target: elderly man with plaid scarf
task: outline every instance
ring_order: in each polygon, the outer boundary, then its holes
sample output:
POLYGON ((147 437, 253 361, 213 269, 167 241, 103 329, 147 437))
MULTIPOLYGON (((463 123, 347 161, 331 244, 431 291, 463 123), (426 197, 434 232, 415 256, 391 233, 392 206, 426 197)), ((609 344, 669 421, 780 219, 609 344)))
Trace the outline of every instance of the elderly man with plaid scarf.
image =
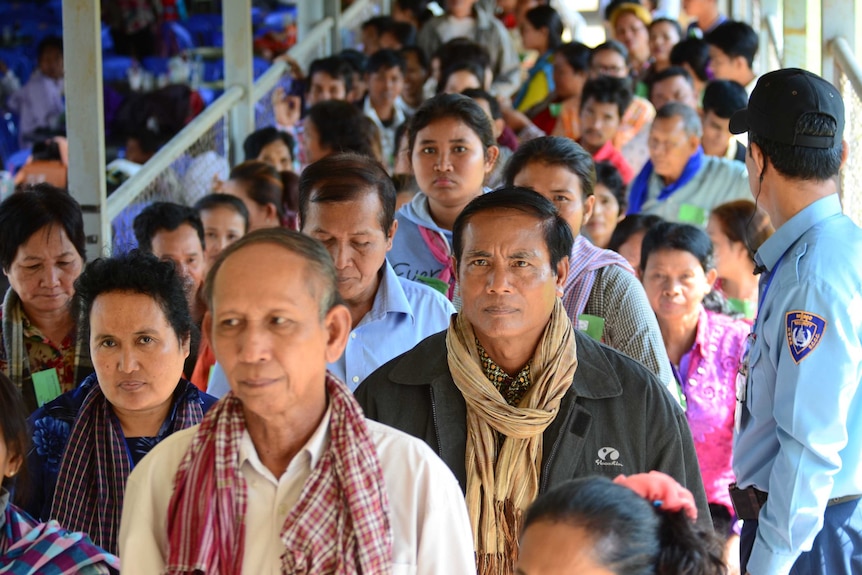
POLYGON ((322 243, 289 230, 269 229, 251 233, 229 247, 211 269, 206 285, 209 308, 203 327, 210 333, 213 349, 229 380, 231 392, 212 408, 201 424, 166 440, 137 466, 128 483, 120 533, 120 550, 124 574, 262 574, 394 574, 471 573, 475 568, 468 516, 458 484, 446 465, 422 442, 384 425, 368 421, 344 384, 326 371, 326 364, 336 360, 344 350, 351 326, 350 311, 339 301, 334 264, 322 243))

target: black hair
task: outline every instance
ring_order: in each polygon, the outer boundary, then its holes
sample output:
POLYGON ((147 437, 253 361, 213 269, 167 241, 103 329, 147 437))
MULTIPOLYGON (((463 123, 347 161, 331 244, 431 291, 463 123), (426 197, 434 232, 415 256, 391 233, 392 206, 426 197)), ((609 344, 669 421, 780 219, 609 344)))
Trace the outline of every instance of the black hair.
POLYGON ((342 153, 330 155, 309 165, 302 171, 299 181, 299 206, 300 222, 305 223, 309 203, 337 203, 357 200, 367 193, 377 193, 381 208, 378 218, 384 234, 388 237, 395 218, 396 191, 393 182, 382 165, 371 157, 350 153, 342 153))
POLYGON ((397 157, 400 151, 400 144, 402 139, 407 133, 409 126, 409 119, 403 122, 397 126, 394 133, 393 144, 393 150, 391 150, 392 156, 393 158, 397 157))
POLYGON ((428 8, 429 0, 395 0, 394 2, 401 10, 410 12, 420 25, 420 26, 433 17, 433 12, 428 8))
POLYGON ((58 144, 54 139, 49 139, 35 142, 32 147, 32 151, 31 155, 33 160, 52 161, 57 161, 62 160, 58 144))
MULTIPOLYGON (((842 153, 842 144, 823 149, 795 146, 776 142, 752 130, 748 130, 749 154, 751 154, 751 147, 754 143, 760 148, 769 164, 785 177, 798 180, 811 181, 826 181, 837 175, 841 167, 842 153)), ((832 116, 811 111, 800 116, 796 124, 796 134, 804 135, 833 137, 837 130, 837 122, 832 116)))
POLYGON ((136 141, 141 151, 147 154, 155 154, 161 146, 165 143, 166 139, 163 135, 147 127, 143 127, 132 131, 127 134, 126 138, 131 139, 136 141))
POLYGON ((617 105, 619 117, 621 120, 632 101, 633 95, 630 87, 632 82, 628 79, 624 79, 606 76, 600 76, 597 78, 588 80, 583 87, 580 103, 581 111, 590 99, 597 103, 608 103, 617 105))
POLYGON ((197 211, 190 207, 170 202, 154 202, 138 214, 134 220, 133 227, 140 251, 152 253, 152 240, 159 231, 173 231, 185 224, 189 225, 196 231, 202 247, 206 245, 203 225, 197 211))
POLYGON ((464 61, 473 61, 484 70, 491 69, 491 60, 487 48, 470 39, 458 37, 451 40, 443 44, 433 53, 432 58, 437 58, 440 63, 439 68, 441 72, 456 63, 464 61))
POLYGON ((618 41, 614 40, 609 40, 593 48, 590 54, 589 62, 591 66, 596 53, 604 51, 612 51, 622 56, 628 67, 629 60, 629 53, 625 45, 618 41))
POLYGON ((380 49, 369 57, 366 67, 366 74, 372 74, 384 70, 398 68, 403 75, 406 66, 404 58, 398 51, 390 49, 380 49))
POLYGON ((394 21, 391 16, 383 15, 381 16, 375 16, 363 22, 360 27, 362 31, 369 28, 373 28, 380 34, 389 29, 394 21))
POLYGON ((415 45, 416 41, 416 29, 412 24, 405 22, 393 21, 390 27, 382 31, 381 34, 392 34, 401 47, 415 45))
POLYGON ((249 214, 247 208, 241 199, 233 195, 221 193, 212 193, 202 197, 194 204, 193 209, 197 211, 199 215, 202 211, 212 210, 221 207, 225 207, 233 210, 243 219, 244 225, 244 232, 248 232, 249 224, 249 214))
POLYGON ((436 94, 442 94, 448 82, 449 77, 458 72, 465 71, 476 77, 481 87, 485 85, 485 76, 486 68, 481 67, 477 62, 470 60, 464 60, 455 62, 445 68, 441 68, 441 73, 436 88, 436 94))
POLYGON ((19 458, 21 466, 17 474, 19 478, 0 477, 2 487, 10 491, 13 485, 17 485, 16 500, 22 501, 26 499, 20 489, 26 489, 29 482, 25 476, 27 454, 29 450, 30 436, 26 419, 27 410, 25 406, 21 392, 6 374, 0 371, 0 443, 5 444, 5 454, 7 459, 19 458))
POLYGON ((308 112, 307 118, 314 124, 321 144, 335 152, 355 152, 377 158, 375 151, 373 137, 369 130, 368 124, 370 120, 354 105, 348 102, 335 100, 329 100, 316 103, 308 112))
POLYGON ((63 55, 63 41, 61 37, 55 36, 47 36, 40 41, 37 47, 37 62, 42 58, 45 52, 49 49, 56 49, 63 55))
POLYGON ((491 123, 483 109, 469 97, 458 94, 440 94, 425 101, 416 112, 410 122, 408 129, 410 154, 412 154, 418 132, 437 120, 447 118, 453 118, 465 124, 477 135, 485 151, 496 144, 491 123))
POLYGON ((758 51, 759 41, 758 35, 751 26, 744 22, 731 20, 724 22, 706 34, 704 38, 707 44, 714 46, 730 58, 743 57, 750 69, 753 65, 754 59, 758 51))
POLYGON ((184 282, 180 273, 172 262, 161 260, 152 254, 136 249, 124 254, 109 258, 100 258, 90 263, 75 282, 75 295, 73 301, 74 317, 81 318, 79 322, 80 336, 84 342, 89 340, 90 313, 97 297, 103 294, 117 292, 126 292, 150 296, 161 309, 180 342, 191 337, 194 327, 186 294, 184 282))
POLYGON ((27 188, 22 192, 11 195, 0 204, 0 264, 5 271, 9 270, 16 256, 19 247, 38 231, 47 226, 56 225, 61 227, 81 258, 86 262, 86 238, 81 207, 73 197, 65 191, 45 183, 40 183, 27 188))
POLYGON ((534 29, 539 30, 543 28, 547 28, 548 49, 552 51, 559 47, 562 43, 562 38, 563 26, 562 21, 557 11, 548 5, 539 5, 527 11, 525 15, 526 19, 534 29))
POLYGON ((714 217, 719 224, 723 232, 731 242, 740 242, 745 246, 750 260, 755 261, 755 254, 761 245, 775 232, 767 213, 750 200, 737 200, 717 206, 711 210, 710 217, 714 217))
POLYGON ((670 24, 675 30, 677 34, 679 39, 683 39, 683 32, 682 28, 680 24, 677 20, 671 18, 665 17, 661 17, 653 20, 648 27, 650 31, 654 27, 659 24, 670 24))
POLYGON ((311 63, 308 73, 307 89, 310 89, 313 76, 318 73, 323 73, 336 80, 342 81, 345 88, 345 92, 350 92, 353 85, 353 77, 354 69, 346 57, 336 56, 331 56, 324 58, 316 59, 311 63))
POLYGON ((626 188, 619 170, 609 162, 603 161, 595 163, 596 184, 602 184, 610 191, 615 198, 619 206, 619 213, 624 215, 628 204, 626 192, 626 188))
POLYGON ((592 49, 585 45, 579 42, 569 42, 558 47, 555 53, 555 58, 560 57, 566 60, 567 64, 577 73, 587 73, 589 70, 592 49))
POLYGON ((361 74, 364 73, 368 58, 364 53, 358 50, 348 48, 341 51, 338 56, 348 64, 353 72, 361 74))
POLYGON ((249 160, 236 166, 230 171, 228 179, 241 183, 250 199, 260 206, 274 205, 279 220, 283 220, 286 194, 283 175, 274 167, 264 162, 256 160, 249 160))
MULTIPOLYGON (((342 303, 337 287, 337 275, 332 258, 322 243, 315 239, 298 232, 283 228, 264 228, 250 232, 224 249, 208 272, 204 287, 204 293, 209 310, 213 310, 213 293, 216 278, 224 262, 236 252, 246 247, 261 244, 272 244, 283 248, 304 259, 315 277, 306 277, 312 296, 320 298, 319 318, 321 322, 332 308, 342 303)), ((247 281, 254 281, 250 277, 247 281)))
POLYGON ((417 46, 413 45, 405 45, 399 51, 405 62, 405 66, 406 68, 407 54, 411 54, 415 56, 420 67, 427 72, 428 68, 428 60, 423 50, 417 46))
POLYGON ((694 87, 693 79, 690 73, 682 66, 672 65, 665 69, 654 74, 651 80, 650 88, 650 92, 652 91, 652 87, 658 82, 679 76, 683 78, 690 86, 694 87))
POLYGON ((665 221, 660 216, 644 214, 627 215, 627 216, 617 224, 610 238, 607 248, 612 251, 619 252, 620 247, 628 241, 633 236, 639 233, 645 232, 654 226, 665 221))
POLYGON ((490 93, 483 89, 466 89, 460 93, 474 100, 482 100, 488 103, 492 118, 495 120, 502 119, 502 112, 499 103, 496 98, 491 95, 490 93))
POLYGON ((520 145, 510 158, 504 169, 503 177, 507 186, 512 186, 516 176, 530 164, 537 163, 549 166, 558 166, 563 167, 578 177, 583 198, 593 195, 596 176, 593 158, 586 150, 569 138, 552 136, 547 136, 529 140, 520 145))
POLYGON ((459 266, 463 250, 463 233, 471 218, 480 213, 495 210, 516 210, 534 217, 541 222, 544 233, 543 238, 550 255, 551 269, 556 273, 557 264, 563 259, 570 256, 574 241, 573 233, 569 225, 561 216, 553 203, 531 189, 507 185, 492 192, 478 196, 469 202, 455 220, 452 230, 453 236, 453 254, 459 266))
POLYGON ((629 488, 615 483, 606 477, 592 476, 567 481, 559 484, 537 498, 524 515, 524 531, 536 522, 561 523, 582 529, 592 540, 592 555, 598 564, 618 575, 669 575, 673 574, 724 575, 723 544, 713 533, 704 531, 686 516, 684 511, 664 511, 629 488))
POLYGON ((673 66, 681 66, 687 63, 694 73, 698 80, 705 82, 709 79, 708 67, 709 59, 709 53, 707 43, 701 39, 695 38, 684 38, 671 49, 670 57, 670 61, 673 66))
POLYGON ((293 138, 289 133, 270 126, 262 128, 251 133, 245 140, 243 144, 244 155, 246 160, 256 160, 265 147, 274 142, 280 141, 284 143, 293 159, 294 154, 295 142, 293 138))
POLYGON ((706 86, 703 94, 702 103, 702 108, 704 113, 711 111, 720 118, 728 119, 737 111, 747 107, 748 103, 748 95, 744 87, 735 81, 729 80, 712 80, 706 86))

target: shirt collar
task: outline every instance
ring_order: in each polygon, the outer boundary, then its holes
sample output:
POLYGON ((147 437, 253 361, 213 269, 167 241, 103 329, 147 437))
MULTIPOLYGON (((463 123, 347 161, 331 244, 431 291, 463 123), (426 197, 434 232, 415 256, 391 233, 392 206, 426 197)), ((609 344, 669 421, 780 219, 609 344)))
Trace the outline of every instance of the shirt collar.
POLYGON ((700 307, 698 323, 696 329, 696 335, 694 344, 691 351, 699 354, 700 356, 705 358, 705 351, 707 348, 710 332, 709 325, 709 318, 706 309, 701 305, 700 307))
POLYGON ((401 285, 400 281, 390 263, 386 260, 383 267, 383 273, 370 311, 360 321, 357 327, 367 322, 380 320, 390 313, 400 313, 408 315, 415 322, 413 311, 401 285))
POLYGON ((614 156, 614 148, 612 140, 608 140, 593 156, 594 162, 599 162, 608 160, 614 156))
MULTIPOLYGON (((305 458, 309 461, 308 465, 309 470, 314 469, 323 455, 329 442, 329 428, 331 417, 331 406, 328 406, 320 423, 304 445, 294 457, 294 459, 301 457, 305 458)), ((239 448, 238 467, 241 468, 247 462, 259 473, 278 484, 278 479, 262 463, 247 429, 243 433, 239 448)))
POLYGON ((778 228, 771 237, 762 244, 755 255, 756 263, 771 272, 784 253, 807 231, 820 222, 828 218, 842 213, 840 201, 837 193, 820 199, 807 206, 778 228))

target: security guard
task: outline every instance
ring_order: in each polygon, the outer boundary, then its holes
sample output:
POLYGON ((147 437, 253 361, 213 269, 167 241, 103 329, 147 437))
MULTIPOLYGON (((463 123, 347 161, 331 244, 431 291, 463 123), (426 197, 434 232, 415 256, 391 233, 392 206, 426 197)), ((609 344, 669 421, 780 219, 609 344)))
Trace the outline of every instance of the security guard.
POLYGON ((741 567, 751 575, 838 574, 862 573, 862 504, 862 395, 859 390, 862 371, 862 232, 842 211, 835 179, 846 156, 846 145, 842 140, 845 107, 836 88, 820 77, 799 69, 784 69, 761 76, 750 98, 749 107, 733 115, 730 125, 732 133, 748 132, 750 143, 746 160, 753 197, 768 213, 777 231, 756 253, 760 283, 759 310, 738 380, 737 432, 734 449, 734 468, 738 486, 730 489, 738 515, 744 522, 741 538, 741 567))

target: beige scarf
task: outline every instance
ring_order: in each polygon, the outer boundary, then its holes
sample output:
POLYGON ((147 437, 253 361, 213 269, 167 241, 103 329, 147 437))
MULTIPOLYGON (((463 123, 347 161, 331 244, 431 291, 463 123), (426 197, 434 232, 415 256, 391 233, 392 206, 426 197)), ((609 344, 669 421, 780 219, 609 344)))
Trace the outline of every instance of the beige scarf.
POLYGON ((472 526, 479 575, 507 575, 513 573, 523 512, 538 494, 542 459, 543 432, 557 415, 561 399, 569 388, 577 365, 575 340, 572 325, 561 302, 557 299, 551 318, 537 347, 531 364, 532 384, 518 407, 510 406, 482 371, 472 327, 461 313, 451 322, 447 335, 448 364, 455 383, 467 402, 466 499, 472 526), (498 453, 497 432, 505 438, 498 453))

